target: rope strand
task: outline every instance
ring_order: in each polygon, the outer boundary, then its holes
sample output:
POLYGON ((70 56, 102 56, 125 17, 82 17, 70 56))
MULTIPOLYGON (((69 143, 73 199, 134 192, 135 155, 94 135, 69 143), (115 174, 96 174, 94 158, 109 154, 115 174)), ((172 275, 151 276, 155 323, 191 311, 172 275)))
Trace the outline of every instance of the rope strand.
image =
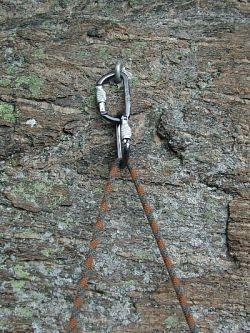
POLYGON ((89 251, 86 258, 80 280, 79 281, 76 295, 74 299, 71 315, 68 326, 68 333, 84 333, 79 327, 79 316, 82 305, 84 302, 85 291, 90 279, 94 278, 94 272, 93 268, 94 262, 94 255, 95 257, 97 247, 100 243, 104 228, 105 221, 107 220, 108 204, 108 196, 112 189, 112 183, 113 179, 117 176, 119 169, 116 163, 111 166, 108 179, 105 184, 104 189, 103 197, 100 205, 99 210, 94 227, 94 232, 89 247, 89 251))
POLYGON ((129 171, 137 192, 147 219, 149 223, 161 255, 168 272, 184 315, 187 323, 192 333, 198 333, 199 331, 192 313, 186 296, 180 279, 177 275, 174 266, 173 262, 167 251, 166 246, 164 241, 161 237, 159 233, 159 229, 155 217, 154 210, 147 201, 144 189, 138 178, 138 175, 136 169, 132 167, 132 165, 128 162, 127 167, 129 171))
MULTIPOLYGON (((99 211, 94 228, 94 233, 90 244, 90 248, 84 264, 84 267, 81 278, 78 285, 77 292, 74 302, 70 320, 69 321, 69 328, 68 333, 84 333, 79 327, 78 319, 82 305, 84 301, 84 296, 86 288, 90 279, 94 277, 93 265, 94 263, 94 256, 104 230, 104 223, 107 218, 108 206, 108 195, 112 190, 112 181, 116 178, 119 171, 119 162, 116 161, 111 167, 109 174, 109 177, 104 187, 104 192, 99 211)), ((173 262, 167 251, 165 243, 159 233, 159 229, 155 217, 154 210, 148 202, 146 196, 144 189, 138 178, 137 170, 129 162, 127 166, 140 200, 147 219, 149 223, 161 255, 168 272, 187 323, 191 333, 198 333, 199 331, 189 305, 180 279, 176 273, 173 262)))

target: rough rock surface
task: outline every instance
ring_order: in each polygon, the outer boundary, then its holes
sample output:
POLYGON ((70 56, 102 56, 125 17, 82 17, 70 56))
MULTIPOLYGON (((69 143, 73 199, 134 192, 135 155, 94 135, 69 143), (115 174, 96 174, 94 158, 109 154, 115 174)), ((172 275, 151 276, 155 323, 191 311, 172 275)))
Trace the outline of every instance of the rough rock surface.
MULTIPOLYGON (((97 78, 111 68, 119 57, 123 60, 131 77, 132 95, 133 156, 151 201, 155 206, 160 227, 185 285, 194 313, 202 332, 227 333, 250 332, 247 317, 248 230, 247 201, 247 154, 246 149, 248 130, 247 109, 248 99, 247 70, 248 5, 246 1, 227 0, 167 1, 132 0, 126 1, 84 1, 80 0, 20 1, 5 0, 0 3, 0 147, 1 167, 0 200, 1 222, 1 291, 0 332, 50 333, 65 332, 82 263, 87 251, 108 165, 114 157, 115 143, 114 127, 100 118, 95 105, 94 84, 97 78)), ((114 192, 111 196, 111 214, 96 260, 97 279, 90 283, 81 318, 82 326, 86 332, 143 333, 187 332, 187 328, 173 290, 128 175, 123 174, 114 187, 114 192)), ((122 103, 118 89, 109 88, 109 108, 114 114, 122 103)))

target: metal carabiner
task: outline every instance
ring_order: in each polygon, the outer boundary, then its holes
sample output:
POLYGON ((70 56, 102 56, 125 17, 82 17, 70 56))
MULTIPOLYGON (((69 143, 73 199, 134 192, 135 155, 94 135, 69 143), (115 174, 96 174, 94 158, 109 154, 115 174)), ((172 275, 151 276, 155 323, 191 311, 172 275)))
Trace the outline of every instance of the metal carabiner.
MULTIPOLYGON (((119 123, 121 122, 121 117, 117 116, 116 117, 110 116, 107 112, 105 107, 106 101, 106 93, 103 87, 103 84, 107 83, 116 76, 115 70, 110 72, 104 75, 97 81, 96 86, 96 95, 97 101, 99 105, 99 110, 102 116, 108 120, 112 122, 119 123)), ((125 115, 128 119, 130 115, 131 102, 130 101, 130 94, 128 77, 122 70, 121 72, 121 76, 124 87, 125 103, 125 108, 124 117, 125 115)))
POLYGON ((121 167, 124 167, 127 163, 129 156, 130 150, 131 130, 129 125, 128 120, 130 116, 131 102, 130 97, 129 80, 127 75, 121 68, 121 63, 117 63, 116 69, 104 75, 97 81, 96 86, 96 97, 101 115, 106 119, 116 124, 117 147, 117 151, 118 157, 121 161, 121 167), (124 113, 120 116, 112 116, 107 113, 106 108, 106 93, 103 87, 104 84, 116 79, 120 76, 124 88, 125 104, 125 108, 124 113))

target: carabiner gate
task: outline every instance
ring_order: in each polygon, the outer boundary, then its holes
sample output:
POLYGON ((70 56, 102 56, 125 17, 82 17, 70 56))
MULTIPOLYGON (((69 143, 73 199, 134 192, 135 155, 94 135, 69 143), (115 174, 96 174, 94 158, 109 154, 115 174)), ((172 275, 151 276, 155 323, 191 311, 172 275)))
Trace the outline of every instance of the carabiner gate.
POLYGON ((130 150, 131 130, 128 121, 130 114, 131 103, 130 98, 129 80, 127 75, 121 68, 121 62, 116 65, 116 69, 104 75, 97 81, 96 86, 96 97, 101 115, 106 119, 116 124, 117 148, 117 152, 118 158, 121 161, 120 166, 125 167, 128 161, 130 150), (124 88, 125 104, 125 108, 124 113, 120 116, 116 116, 114 117, 108 114, 106 110, 106 93, 102 85, 111 81, 112 80, 117 80, 117 76, 119 79, 119 75, 124 88))

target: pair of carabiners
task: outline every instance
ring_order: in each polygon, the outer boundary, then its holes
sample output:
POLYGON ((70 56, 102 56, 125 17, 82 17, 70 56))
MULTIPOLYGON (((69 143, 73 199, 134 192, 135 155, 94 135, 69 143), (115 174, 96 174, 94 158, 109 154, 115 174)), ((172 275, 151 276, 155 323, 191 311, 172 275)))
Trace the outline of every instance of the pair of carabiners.
POLYGON ((118 158, 121 162, 121 167, 125 167, 128 161, 130 150, 131 133, 131 129, 128 123, 128 120, 130 116, 131 102, 130 95, 129 80, 127 74, 123 70, 120 62, 118 62, 114 70, 109 72, 101 77, 96 84, 96 97, 100 112, 103 117, 116 125, 117 149, 117 154, 118 158), (125 107, 124 113, 120 116, 112 116, 107 113, 106 108, 106 93, 103 87, 104 84, 109 82, 113 81, 117 83, 122 82, 124 87, 125 107))

